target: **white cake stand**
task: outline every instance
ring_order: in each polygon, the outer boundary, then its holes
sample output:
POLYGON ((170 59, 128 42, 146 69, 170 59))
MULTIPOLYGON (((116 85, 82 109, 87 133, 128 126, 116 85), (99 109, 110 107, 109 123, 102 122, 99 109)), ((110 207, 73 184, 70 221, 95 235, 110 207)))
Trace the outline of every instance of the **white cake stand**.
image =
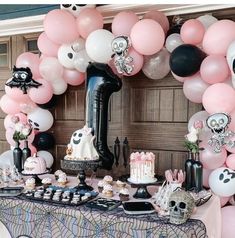
POLYGON ((156 185, 157 184, 157 180, 156 178, 151 181, 152 182, 144 183, 138 183, 134 181, 132 181, 129 177, 127 180, 130 184, 137 185, 137 190, 133 196, 134 198, 139 199, 147 199, 152 197, 150 193, 148 192, 147 187, 148 186, 152 185, 156 185))

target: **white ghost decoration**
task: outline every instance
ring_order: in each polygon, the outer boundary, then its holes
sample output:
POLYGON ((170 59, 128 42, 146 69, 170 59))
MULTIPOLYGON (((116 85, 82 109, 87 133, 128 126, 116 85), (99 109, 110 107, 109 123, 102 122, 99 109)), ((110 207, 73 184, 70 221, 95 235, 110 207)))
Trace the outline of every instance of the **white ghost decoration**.
POLYGON ((78 160, 95 160, 99 159, 99 156, 96 150, 93 142, 95 138, 95 136, 93 136, 91 132, 91 128, 89 128, 85 125, 82 129, 79 129, 74 132, 71 137, 70 142, 68 145, 69 154, 67 155, 67 159, 78 160))
POLYGON ((227 51, 227 55, 226 57, 229 68, 231 72, 232 78, 232 82, 234 89, 235 87, 235 41, 233 41, 229 46, 227 51))

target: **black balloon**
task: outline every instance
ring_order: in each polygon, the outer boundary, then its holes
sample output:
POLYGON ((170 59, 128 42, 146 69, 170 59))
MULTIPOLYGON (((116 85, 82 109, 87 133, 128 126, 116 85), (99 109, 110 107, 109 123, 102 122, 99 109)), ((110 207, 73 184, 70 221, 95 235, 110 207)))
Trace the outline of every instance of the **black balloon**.
POLYGON ((177 75, 181 77, 185 77, 190 76, 198 72, 200 68, 202 62, 206 55, 204 52, 197 47, 193 45, 188 44, 184 44, 179 46, 171 53, 170 60, 170 67, 172 72, 177 75))
POLYGON ((45 109, 49 109, 55 107, 57 102, 57 98, 58 96, 57 95, 53 95, 51 99, 46 103, 42 104, 37 104, 40 108, 45 109))
POLYGON ((109 170, 111 169, 114 161, 114 155, 110 151, 107 144, 108 105, 109 99, 112 93, 120 90, 122 85, 121 80, 113 73, 111 69, 107 64, 97 63, 90 63, 87 69, 86 94, 86 123, 88 127, 93 129, 93 133, 96 137, 95 144, 96 149, 102 162, 102 168, 109 170))
POLYGON ((36 134, 34 139, 33 144, 36 148, 38 150, 47 150, 53 148, 55 144, 55 140, 53 135, 51 133, 45 132, 41 132, 37 134, 36 134))

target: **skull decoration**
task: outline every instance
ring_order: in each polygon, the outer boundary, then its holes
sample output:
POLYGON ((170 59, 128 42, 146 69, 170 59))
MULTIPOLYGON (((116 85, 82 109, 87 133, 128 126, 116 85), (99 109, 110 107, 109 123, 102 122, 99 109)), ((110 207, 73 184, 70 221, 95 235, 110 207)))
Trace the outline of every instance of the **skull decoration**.
POLYGON ((234 88, 235 86, 235 41, 233 41, 229 46, 228 50, 227 51, 227 56, 226 58, 231 72, 232 78, 232 83, 234 88))
POLYGON ((208 142, 208 144, 215 147, 214 150, 214 151, 218 153, 221 152, 221 147, 225 145, 229 145, 227 146, 232 147, 235 145, 235 142, 227 140, 227 138, 232 137, 234 134, 234 132, 230 131, 226 131, 230 122, 231 122, 231 117, 228 115, 224 113, 215 113, 207 118, 206 122, 208 127, 209 127, 214 135, 213 135, 208 142))
POLYGON ((175 224, 181 224, 186 222, 188 218, 190 218, 191 215, 195 206, 195 203, 193 198, 188 192, 181 190, 180 190, 172 193, 169 199, 169 203, 170 219, 170 223, 175 224))
POLYGON ((94 8, 97 6, 94 4, 62 4, 61 7, 61 9, 63 9, 70 12, 72 14, 76 17, 78 17, 78 16, 80 13, 82 9, 90 7, 90 8, 94 8))
POLYGON ((115 66, 118 72, 118 73, 123 74, 123 73, 130 74, 133 70, 133 66, 129 65, 133 60, 133 58, 129 56, 128 55, 128 51, 131 45, 130 40, 128 37, 124 36, 119 36, 115 38, 114 39, 112 42, 112 49, 115 54, 114 56, 114 60, 115 66))
POLYGON ((93 136, 91 132, 91 128, 89 128, 85 126, 81 129, 77 130, 72 134, 70 142, 67 147, 65 159, 80 160, 94 160, 99 159, 99 156, 94 146, 93 142, 95 138, 95 136, 93 136))

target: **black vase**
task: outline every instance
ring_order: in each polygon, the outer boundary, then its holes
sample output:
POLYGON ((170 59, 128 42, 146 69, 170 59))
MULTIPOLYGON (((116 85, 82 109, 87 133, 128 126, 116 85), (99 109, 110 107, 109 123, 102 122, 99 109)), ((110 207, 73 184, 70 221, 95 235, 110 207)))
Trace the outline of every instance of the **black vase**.
POLYGON ((194 159, 192 167, 192 185, 196 192, 200 192, 203 188, 203 166, 199 159, 199 153, 195 153, 194 155, 194 159))
POLYGON ((24 147, 22 151, 22 169, 27 158, 31 156, 31 151, 29 147, 28 146, 28 142, 26 139, 24 142, 24 147))
POLYGON ((19 172, 23 171, 22 170, 22 151, 20 147, 19 146, 19 142, 16 142, 16 145, 14 149, 13 150, 13 156, 14 164, 18 171, 19 172))
POLYGON ((185 162, 185 171, 186 175, 185 182, 185 189, 186 191, 190 190, 193 186, 192 181, 192 170, 193 162, 192 153, 190 152, 189 151, 188 158, 185 162))

